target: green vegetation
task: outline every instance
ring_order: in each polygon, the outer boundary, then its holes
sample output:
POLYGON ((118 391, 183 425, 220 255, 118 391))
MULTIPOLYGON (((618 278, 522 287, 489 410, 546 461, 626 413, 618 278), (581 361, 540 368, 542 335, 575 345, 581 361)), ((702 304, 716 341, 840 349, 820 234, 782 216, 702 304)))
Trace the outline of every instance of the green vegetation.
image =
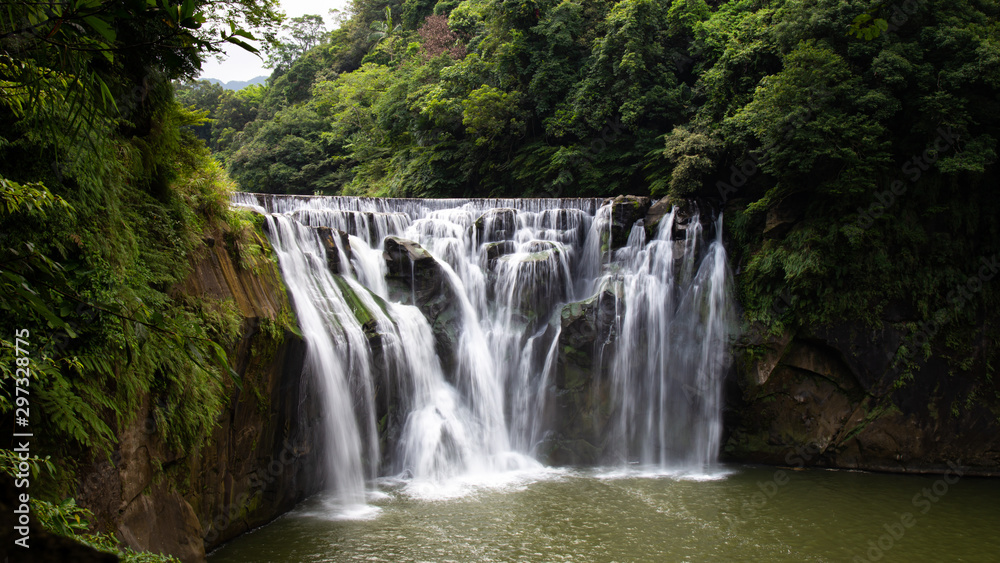
MULTIPOLYGON (((31 485, 32 506, 42 526, 105 550, 118 551, 116 538, 89 532, 88 513, 73 503, 77 470, 111 456, 120 432, 148 407, 154 429, 168 447, 184 452, 196 449, 216 423, 227 385, 241 385, 228 364, 227 351, 238 334, 240 318, 230 303, 184 295, 175 290, 188 275, 191 252, 201 244, 202 234, 230 220, 228 177, 193 131, 204 124, 204 117, 175 103, 171 80, 196 74, 203 56, 225 42, 242 44, 253 35, 237 26, 240 21, 272 36, 278 21, 274 2, 121 2, 88 0, 70 3, 26 2, 7 5, 0 15, 0 191, 0 418, 12 429, 22 395, 15 396, 15 376, 29 393, 31 448, 49 454, 48 472, 36 472, 31 485)), ((129 552, 125 560, 167 560, 129 552)), ((1 449, 9 473, 11 452, 1 449)))
POLYGON ((775 333, 858 320, 862 329, 895 328, 905 335, 896 355, 904 387, 922 360, 933 354, 945 358, 956 374, 973 373, 984 384, 967 396, 966 404, 997 395, 993 374, 1000 337, 996 260, 1000 252, 995 176, 1000 122, 1000 8, 994 0, 928 0, 897 4, 883 0, 355 0, 349 19, 328 35, 316 15, 293 19, 286 38, 265 47, 274 72, 267 85, 232 92, 192 79, 205 55, 226 42, 242 45, 254 35, 278 37, 276 3, 82 0, 70 3, 17 2, 0 13, 0 371, 0 417, 13 426, 16 329, 30 331, 32 410, 39 448, 59 460, 60 472, 39 476, 38 501, 72 495, 75 469, 113 451, 117 434, 148 403, 164 442, 185 451, 196 447, 212 427, 231 379, 225 350, 240 327, 234 304, 178 295, 191 254, 206 233, 221 229, 237 265, 255 271, 269 259, 253 218, 227 210, 230 177, 245 191, 393 196, 605 196, 625 193, 709 200, 724 209, 745 319, 775 333))
MULTIPOLYGON (((935 349, 965 368, 991 371, 1000 331, 993 315, 999 293, 989 281, 961 303, 955 296, 998 253, 1000 205, 993 196, 1000 122, 1000 6, 995 2, 930 0, 900 4, 875 0, 702 1, 485 0, 439 1, 355 0, 351 19, 252 94, 261 100, 256 115, 217 153, 243 191, 392 196, 603 196, 623 193, 705 198, 726 209, 727 229, 735 243, 740 298, 748 322, 760 322, 772 332, 854 319, 876 329, 891 317, 904 334, 913 335, 927 320, 941 326, 925 344, 902 343, 897 362, 907 372, 935 349)), ((209 106, 199 106, 217 118, 220 130, 237 130, 209 106)))
MULTIPOLYGON (((126 547, 121 547, 112 533, 91 533, 93 514, 88 510, 77 505, 71 497, 57 503, 35 498, 30 498, 30 510, 41 526, 54 534, 72 538, 97 550, 117 555, 122 563, 177 563, 177 559, 170 556, 136 551, 126 547)), ((27 460, 32 478, 36 479, 44 473, 51 477, 57 473, 56 466, 48 455, 46 458, 31 457, 27 460)), ((25 461, 9 450, 0 449, 0 472, 12 481, 19 472, 16 468, 18 463, 25 461)))

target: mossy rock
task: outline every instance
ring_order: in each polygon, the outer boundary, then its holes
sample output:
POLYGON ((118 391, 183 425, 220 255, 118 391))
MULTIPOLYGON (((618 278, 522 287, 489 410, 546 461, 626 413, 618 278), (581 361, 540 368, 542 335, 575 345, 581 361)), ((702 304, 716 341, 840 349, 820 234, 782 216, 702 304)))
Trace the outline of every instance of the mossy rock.
POLYGON ((484 244, 482 250, 482 255, 488 263, 500 258, 504 255, 510 254, 516 251, 516 244, 512 241, 498 241, 484 244))
POLYGON ((351 310, 357 320, 363 327, 374 323, 375 319, 371 313, 365 306, 355 291, 345 279, 336 274, 333 278, 344 297, 345 301, 351 310))
POLYGON ((650 198, 641 196, 626 196, 622 195, 605 201, 605 204, 611 203, 611 225, 606 237, 602 233, 602 249, 615 250, 624 246, 627 242, 634 225, 638 222, 643 220, 650 207, 651 202, 650 198))
POLYGON ((508 240, 512 239, 517 229, 517 213, 514 209, 508 208, 496 208, 487 211, 475 221, 471 228, 473 233, 480 242, 495 242, 508 240))
POLYGON ((463 318, 460 301, 445 271, 433 256, 416 242, 393 236, 385 238, 384 255, 388 268, 386 279, 390 297, 401 302, 417 306, 430 324, 435 336, 435 348, 447 376, 452 376, 457 362, 455 355, 463 318))
POLYGON ((351 250, 348 234, 344 231, 329 228, 324 226, 316 227, 315 228, 326 251, 327 263, 332 274, 349 274, 351 270, 350 260, 351 250), (340 245, 343 249, 348 259, 345 264, 342 260, 337 244, 337 239, 339 239, 340 245))

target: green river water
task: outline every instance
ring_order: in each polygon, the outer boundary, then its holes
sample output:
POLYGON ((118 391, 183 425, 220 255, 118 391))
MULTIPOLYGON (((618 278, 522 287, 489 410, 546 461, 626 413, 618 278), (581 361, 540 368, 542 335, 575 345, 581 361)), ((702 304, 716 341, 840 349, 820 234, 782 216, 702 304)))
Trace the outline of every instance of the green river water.
POLYGON ((531 476, 505 477, 504 484, 463 488, 457 484, 451 491, 421 490, 402 483, 383 482, 367 510, 346 519, 321 496, 313 497, 273 523, 234 540, 210 555, 210 563, 382 561, 575 561, 579 562, 644 561, 867 561, 896 562, 953 561, 1000 561, 1000 480, 947 475, 913 476, 749 466, 726 466, 719 474, 696 476, 645 475, 638 473, 551 469, 531 476))

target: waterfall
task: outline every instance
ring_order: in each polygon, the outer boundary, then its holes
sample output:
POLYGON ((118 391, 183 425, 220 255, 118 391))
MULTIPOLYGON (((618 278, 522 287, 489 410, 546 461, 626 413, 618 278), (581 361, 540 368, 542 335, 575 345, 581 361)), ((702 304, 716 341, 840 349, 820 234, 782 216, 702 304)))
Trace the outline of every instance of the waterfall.
POLYGON ((704 466, 713 461, 718 450, 721 431, 721 381, 726 367, 728 332, 734 321, 731 300, 732 284, 721 239, 722 231, 721 216, 716 220, 715 239, 704 252, 703 227, 699 222, 690 225, 683 240, 670 240, 676 210, 661 222, 656 237, 647 243, 643 240, 644 230, 634 229, 628 244, 616 253, 615 261, 623 266, 599 281, 600 286, 617 284, 624 296, 624 314, 619 316, 620 340, 614 356, 612 373, 613 389, 619 409, 615 424, 616 448, 621 459, 636 451, 642 463, 664 466, 704 466))
POLYGON ((334 481, 332 488, 344 504, 363 504, 365 480, 362 464, 364 452, 370 457, 375 444, 369 439, 367 453, 361 437, 364 424, 359 425, 352 406, 355 390, 351 388, 351 380, 359 381, 364 402, 370 400, 369 348, 362 344, 364 335, 327 266, 325 253, 315 232, 285 216, 268 215, 268 227, 291 298, 295 304, 300 327, 308 346, 307 367, 318 383, 327 420, 326 428, 328 441, 326 456, 329 473, 334 481))
POLYGON ((595 199, 517 199, 431 200, 267 195, 237 193, 233 203, 262 212, 307 345, 307 365, 322 397, 330 489, 341 503, 364 503, 365 488, 378 476, 393 476, 411 483, 442 483, 470 476, 539 469, 552 453, 575 439, 565 425, 568 395, 597 406, 587 414, 588 439, 604 464, 640 463, 652 467, 703 469, 715 461, 721 434, 721 388, 735 323, 732 284, 722 240, 722 218, 690 205, 684 214, 674 207, 649 234, 641 217, 623 226, 614 202, 595 199))

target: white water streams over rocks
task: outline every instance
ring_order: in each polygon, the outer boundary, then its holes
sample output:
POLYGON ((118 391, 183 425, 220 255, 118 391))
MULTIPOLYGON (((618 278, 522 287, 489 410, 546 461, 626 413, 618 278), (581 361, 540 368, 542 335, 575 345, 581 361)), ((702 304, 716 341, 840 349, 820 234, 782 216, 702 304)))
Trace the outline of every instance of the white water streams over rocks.
POLYGON ((234 194, 234 203, 266 213, 266 229, 277 254, 308 348, 307 365, 323 397, 330 487, 340 505, 360 505, 375 477, 394 475, 418 489, 538 470, 555 452, 580 442, 573 425, 594 427, 584 442, 607 464, 637 462, 653 467, 702 471, 715 460, 721 433, 721 389, 733 327, 732 284, 721 239, 721 217, 702 225, 698 212, 681 218, 676 208, 662 219, 649 241, 642 220, 630 228, 627 243, 612 244, 613 208, 598 199, 422 200, 234 194), (567 423, 567 396, 580 397, 595 407, 587 411, 585 423, 567 423), (591 366, 583 376, 570 374, 569 364, 591 366))

